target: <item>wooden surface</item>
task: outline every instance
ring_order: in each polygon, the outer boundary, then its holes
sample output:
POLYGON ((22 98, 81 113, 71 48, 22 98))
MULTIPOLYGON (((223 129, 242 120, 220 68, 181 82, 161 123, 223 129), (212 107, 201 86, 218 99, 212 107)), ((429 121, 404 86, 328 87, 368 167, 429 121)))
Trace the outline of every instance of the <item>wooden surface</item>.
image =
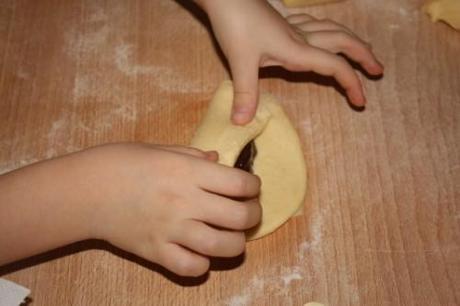
MULTIPOLYGON (((138 261, 118 251, 110 252, 96 242, 71 247, 4 268, 0 275, 32 289, 32 305, 300 305, 312 301, 333 305, 460 305, 460 34, 444 24, 432 24, 419 9, 423 1, 395 0, 352 0, 303 10, 319 17, 329 17, 347 25, 374 45, 374 50, 387 67, 383 80, 365 81, 369 105, 363 113, 352 110, 330 80, 307 74, 290 74, 274 68, 265 73, 260 87, 279 98, 300 134, 308 167, 308 194, 303 215, 295 218, 269 237, 249 243, 245 257, 231 262, 217 262, 209 276, 196 280, 179 279, 152 265, 138 261)), ((133 141, 188 144, 215 88, 228 75, 200 15, 173 1, 84 0, 62 1, 51 0, 29 1, 0 0, 0 170, 4 172, 37 161, 107 142, 133 141)))

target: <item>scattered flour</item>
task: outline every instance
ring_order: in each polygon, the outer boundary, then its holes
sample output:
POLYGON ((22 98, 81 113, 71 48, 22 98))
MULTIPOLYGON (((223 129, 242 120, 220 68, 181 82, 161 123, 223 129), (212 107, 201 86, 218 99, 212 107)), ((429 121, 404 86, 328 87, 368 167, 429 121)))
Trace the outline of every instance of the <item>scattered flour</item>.
POLYGON ((299 246, 299 250, 298 257, 300 261, 304 260, 305 253, 315 251, 317 251, 320 245, 323 236, 323 232, 322 228, 323 224, 323 212, 313 216, 311 221, 311 225, 310 229, 311 239, 307 241, 302 242, 299 246))
POLYGON ((137 121, 137 119, 138 113, 136 108, 135 105, 121 104, 111 112, 111 114, 122 118, 123 120, 133 122, 137 121))
MULTIPOLYGON (((324 208, 313 215, 310 222, 310 231, 311 239, 307 241, 302 242, 298 247, 297 259, 298 265, 290 266, 289 267, 283 266, 270 269, 262 274, 257 275, 252 278, 249 283, 242 292, 229 298, 224 304, 228 306, 243 306, 252 305, 263 295, 270 294, 276 296, 283 296, 286 305, 292 305, 292 298, 289 292, 291 289, 293 282, 305 279, 310 282, 312 276, 305 272, 306 265, 310 263, 305 262, 305 255, 308 253, 321 251, 320 247, 323 236, 323 225, 325 216, 328 210, 327 208, 324 208)), ((313 262, 315 269, 319 269, 317 263, 313 262)), ((315 261, 316 255, 311 257, 315 261)), ((322 260, 319 256, 317 260, 322 260)), ((320 271, 315 271, 315 273, 320 273, 320 271)))
POLYGON ((35 158, 26 158, 18 161, 8 162, 1 164, 0 165, 0 175, 25 166, 39 161, 39 159, 35 158))
POLYGON ((245 291, 245 293, 241 295, 232 297, 227 303, 226 301, 226 305, 231 306, 244 306, 249 305, 247 304, 251 302, 250 298, 251 296, 249 292, 245 291))
POLYGON ((90 11, 88 18, 83 21, 86 31, 78 31, 74 28, 66 32, 65 37, 67 47, 66 50, 68 54, 75 58, 79 58, 84 54, 91 53, 95 53, 108 43, 108 38, 111 32, 111 28, 107 22, 108 19, 106 14, 103 9, 94 3, 90 3, 89 9, 90 11))
POLYGON ((154 84, 160 89, 166 92, 191 93, 197 93, 205 91, 209 91, 213 88, 209 86, 204 86, 194 79, 184 76, 182 72, 175 71, 172 65, 140 65, 133 62, 133 46, 128 44, 122 44, 115 47, 115 57, 114 61, 117 69, 126 76, 129 77, 145 75, 154 79, 154 84))
POLYGON ((49 142, 51 142, 55 141, 55 138, 59 136, 62 132, 62 130, 65 126, 67 122, 66 118, 62 118, 58 120, 54 121, 47 135, 49 142))
POLYGON ((117 69, 127 76, 134 76, 148 74, 158 75, 162 73, 165 69, 160 67, 150 66, 137 65, 132 63, 133 45, 123 44, 115 47, 115 62, 117 69))
POLYGON ((106 22, 108 18, 106 13, 105 13, 104 9, 94 4, 93 6, 92 4, 91 11, 92 11, 88 19, 88 22, 93 24, 95 23, 102 22, 106 22))
POLYGON ((97 29, 97 30, 84 33, 76 31, 75 29, 68 31, 66 35, 67 46, 66 50, 68 53, 70 55, 77 58, 84 54, 88 53, 92 53, 96 54, 98 50, 107 44, 108 37, 110 33, 110 27, 106 24, 97 29))
POLYGON ((75 78, 73 92, 74 101, 79 99, 80 98, 84 97, 92 95, 91 94, 91 81, 89 77, 84 75, 82 76, 79 75, 75 78))
POLYGON ((283 282, 284 286, 284 287, 288 287, 292 281, 297 280, 302 280, 303 278, 303 276, 301 274, 301 269, 299 266, 295 266, 292 271, 283 275, 281 275, 281 278, 283 282))
POLYGON ((402 17, 406 17, 408 14, 408 12, 405 8, 401 7, 399 9, 399 15, 404 16, 402 17))
POLYGON ((244 306, 251 305, 255 300, 257 298, 268 293, 279 296, 284 296, 287 300, 290 299, 289 292, 289 288, 293 281, 304 279, 304 274, 300 266, 296 266, 290 267, 273 268, 266 273, 260 276, 256 275, 250 281, 248 287, 247 285, 241 294, 233 296, 226 301, 225 300, 225 305, 230 306, 244 306))
POLYGON ((30 74, 29 72, 25 70, 25 68, 21 66, 22 67, 19 67, 16 73, 16 76, 21 79, 26 80, 30 78, 30 74))

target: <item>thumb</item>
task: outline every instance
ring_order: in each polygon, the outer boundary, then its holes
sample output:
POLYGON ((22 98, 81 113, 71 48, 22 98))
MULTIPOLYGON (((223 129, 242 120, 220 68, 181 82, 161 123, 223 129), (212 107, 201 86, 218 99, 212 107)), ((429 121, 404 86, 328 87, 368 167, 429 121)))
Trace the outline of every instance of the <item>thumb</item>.
POLYGON ((234 96, 231 121, 237 125, 244 125, 250 122, 255 115, 257 109, 258 99, 258 73, 259 67, 257 61, 249 63, 243 60, 231 66, 234 86, 234 96))

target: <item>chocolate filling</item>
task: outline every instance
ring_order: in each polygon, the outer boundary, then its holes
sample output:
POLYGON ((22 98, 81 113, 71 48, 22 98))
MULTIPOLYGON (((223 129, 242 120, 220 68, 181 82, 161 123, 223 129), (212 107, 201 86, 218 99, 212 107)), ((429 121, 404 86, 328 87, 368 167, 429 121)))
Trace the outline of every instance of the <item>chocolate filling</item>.
POLYGON ((250 141, 243 149, 237 159, 237 160, 234 165, 235 168, 238 168, 248 172, 253 173, 253 168, 252 170, 254 160, 257 154, 257 149, 255 145, 254 141, 250 141))

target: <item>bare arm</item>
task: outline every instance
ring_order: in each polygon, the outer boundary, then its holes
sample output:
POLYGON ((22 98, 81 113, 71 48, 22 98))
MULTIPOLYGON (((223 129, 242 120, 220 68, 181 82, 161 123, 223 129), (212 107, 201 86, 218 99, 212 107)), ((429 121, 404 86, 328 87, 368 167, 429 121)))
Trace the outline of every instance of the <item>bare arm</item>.
POLYGON ((0 265, 15 260, 26 257, 80 240, 91 238, 91 206, 95 206, 91 201, 93 191, 85 185, 85 178, 79 177, 83 174, 74 155, 53 160, 39 163, 0 176, 0 234, 0 265))
POLYGON ((43 162, 0 176, 0 265, 77 241, 91 238, 102 239, 127 251, 159 264, 180 275, 196 276, 204 273, 209 269, 209 256, 230 257, 239 255, 245 248, 245 230, 254 226, 260 221, 261 211, 257 197, 261 183, 257 177, 238 169, 229 168, 216 163, 217 157, 215 152, 206 153, 192 148, 138 144, 112 144, 93 148, 57 159, 43 162))

